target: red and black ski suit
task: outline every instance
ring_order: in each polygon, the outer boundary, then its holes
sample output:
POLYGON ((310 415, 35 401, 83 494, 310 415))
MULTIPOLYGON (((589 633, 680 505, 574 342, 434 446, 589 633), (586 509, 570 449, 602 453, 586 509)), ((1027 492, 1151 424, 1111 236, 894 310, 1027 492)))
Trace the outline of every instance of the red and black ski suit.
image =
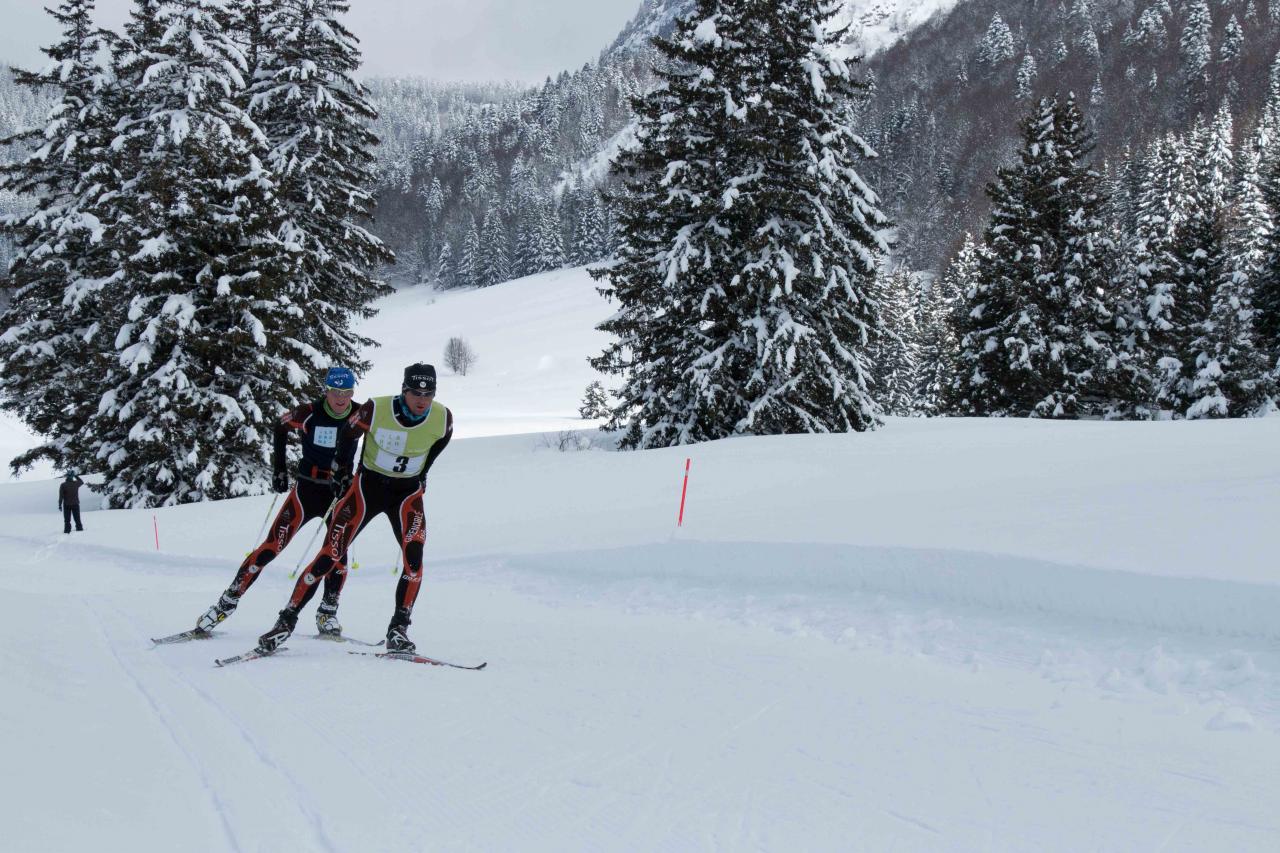
MULTIPOLYGON (((286 446, 289 434, 295 430, 301 434, 302 454, 296 474, 296 484, 290 489, 265 541, 249 554, 238 570, 227 592, 234 598, 242 596, 256 580, 262 569, 278 556, 306 523, 325 514, 335 501, 337 486, 346 482, 352 469, 358 436, 350 431, 349 426, 360 405, 353 403, 342 417, 332 415, 322 398, 285 413, 277 423, 274 433, 273 467, 278 477, 286 471, 286 446)), ((345 551, 334 571, 326 578, 325 598, 337 600, 347 575, 345 551)))
MULTIPOLYGON (((297 614, 315 594, 317 582, 324 577, 325 581, 343 567, 343 556, 363 528, 378 515, 385 513, 401 549, 402 570, 395 593, 396 609, 391 624, 407 625, 421 584, 421 568, 426 535, 423 497, 427 472, 451 439, 453 424, 452 413, 446 409, 446 427, 444 436, 431 447, 420 476, 409 478, 391 478, 360 466, 350 486, 334 510, 322 548, 298 580, 286 609, 297 614)), ((366 403, 351 421, 349 428, 353 436, 368 433, 374 415, 372 403, 366 403)), ((394 417, 406 427, 412 426, 397 397, 393 406, 394 417)))

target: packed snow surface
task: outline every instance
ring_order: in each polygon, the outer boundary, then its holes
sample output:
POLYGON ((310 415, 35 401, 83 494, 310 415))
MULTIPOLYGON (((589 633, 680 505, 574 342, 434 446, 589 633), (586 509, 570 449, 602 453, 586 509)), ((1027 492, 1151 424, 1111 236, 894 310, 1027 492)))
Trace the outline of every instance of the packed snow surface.
MULTIPOLYGON (((0 484, 0 580, 3 848, 19 851, 430 850, 1257 850, 1280 850, 1280 584, 1274 533, 1280 498, 1280 420, 1122 424, 893 419, 874 434, 745 438, 626 454, 573 416, 602 338, 591 327, 612 311, 580 270, 464 293, 399 292, 364 330, 384 341, 360 393, 394 392, 405 362, 437 358, 449 336, 467 337, 480 359, 466 378, 442 370, 439 398, 456 412, 458 436, 430 474, 426 579, 410 632, 425 655, 488 668, 475 673, 347 655, 355 647, 316 640, 311 607, 281 655, 220 670, 211 661, 249 649, 284 604, 315 523, 272 564, 212 640, 152 648, 149 638, 185 629, 217 598, 260 530, 271 496, 149 511, 99 511, 89 494, 83 534, 62 535, 53 480, 0 484), (686 460, 691 460, 684 527, 675 527, 686 460)), ((339 617, 352 637, 380 640, 393 604, 395 544, 382 520, 358 538, 339 617)))

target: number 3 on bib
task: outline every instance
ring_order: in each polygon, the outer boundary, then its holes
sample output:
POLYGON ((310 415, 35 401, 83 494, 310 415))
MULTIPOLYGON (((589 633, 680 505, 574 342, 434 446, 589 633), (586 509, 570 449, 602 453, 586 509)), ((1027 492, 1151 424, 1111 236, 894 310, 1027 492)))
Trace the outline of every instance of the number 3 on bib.
POLYGON ((409 462, 409 457, 405 456, 398 456, 395 460, 395 464, 392 470, 397 473, 403 473, 405 472, 409 462))

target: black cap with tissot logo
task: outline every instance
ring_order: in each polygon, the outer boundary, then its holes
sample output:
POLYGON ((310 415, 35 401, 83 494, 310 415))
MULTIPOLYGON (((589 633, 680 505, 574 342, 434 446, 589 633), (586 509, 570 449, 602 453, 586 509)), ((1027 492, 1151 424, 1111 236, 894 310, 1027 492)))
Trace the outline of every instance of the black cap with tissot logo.
POLYGON ((414 390, 424 394, 434 394, 436 390, 437 377, 435 367, 429 364, 417 363, 406 368, 404 372, 403 389, 414 390))

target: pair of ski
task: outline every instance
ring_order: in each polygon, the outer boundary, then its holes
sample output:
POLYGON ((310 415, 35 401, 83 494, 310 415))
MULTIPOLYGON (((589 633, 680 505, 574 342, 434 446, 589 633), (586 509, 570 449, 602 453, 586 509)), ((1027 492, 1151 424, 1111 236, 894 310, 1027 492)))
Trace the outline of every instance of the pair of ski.
MULTIPOLYGON (((487 665, 487 661, 477 665, 463 665, 435 659, 416 654, 392 652, 350 651, 348 653, 354 655, 371 656, 387 660, 397 660, 412 663, 441 666, 474 671, 483 670, 487 665)), ((271 656, 284 649, 283 647, 271 652, 264 651, 256 648, 245 653, 228 658, 215 660, 215 664, 220 667, 271 656)), ((372 646, 378 644, 359 643, 372 646)))
MULTIPOLYGON (((443 661, 420 655, 392 652, 349 651, 349 654, 361 655, 428 665, 440 666, 477 671, 487 667, 487 662, 472 666, 464 665, 443 661)), ((152 642, 159 645, 211 638, 213 633, 197 629, 192 629, 165 637, 152 638, 152 642)), ((221 667, 269 656, 275 653, 254 649, 248 652, 228 658, 214 660, 217 666, 221 667)), ((374 648, 382 646, 384 642, 372 643, 340 635, 316 635, 316 639, 324 639, 336 642, 344 642, 374 648)))
MULTIPOLYGON (((215 633, 197 628, 158 638, 152 638, 153 644, 160 645, 212 638, 215 633)), ((359 645, 370 646, 381 646, 384 642, 371 643, 342 635, 324 634, 313 635, 315 639, 323 639, 338 642, 347 642, 359 645)))

